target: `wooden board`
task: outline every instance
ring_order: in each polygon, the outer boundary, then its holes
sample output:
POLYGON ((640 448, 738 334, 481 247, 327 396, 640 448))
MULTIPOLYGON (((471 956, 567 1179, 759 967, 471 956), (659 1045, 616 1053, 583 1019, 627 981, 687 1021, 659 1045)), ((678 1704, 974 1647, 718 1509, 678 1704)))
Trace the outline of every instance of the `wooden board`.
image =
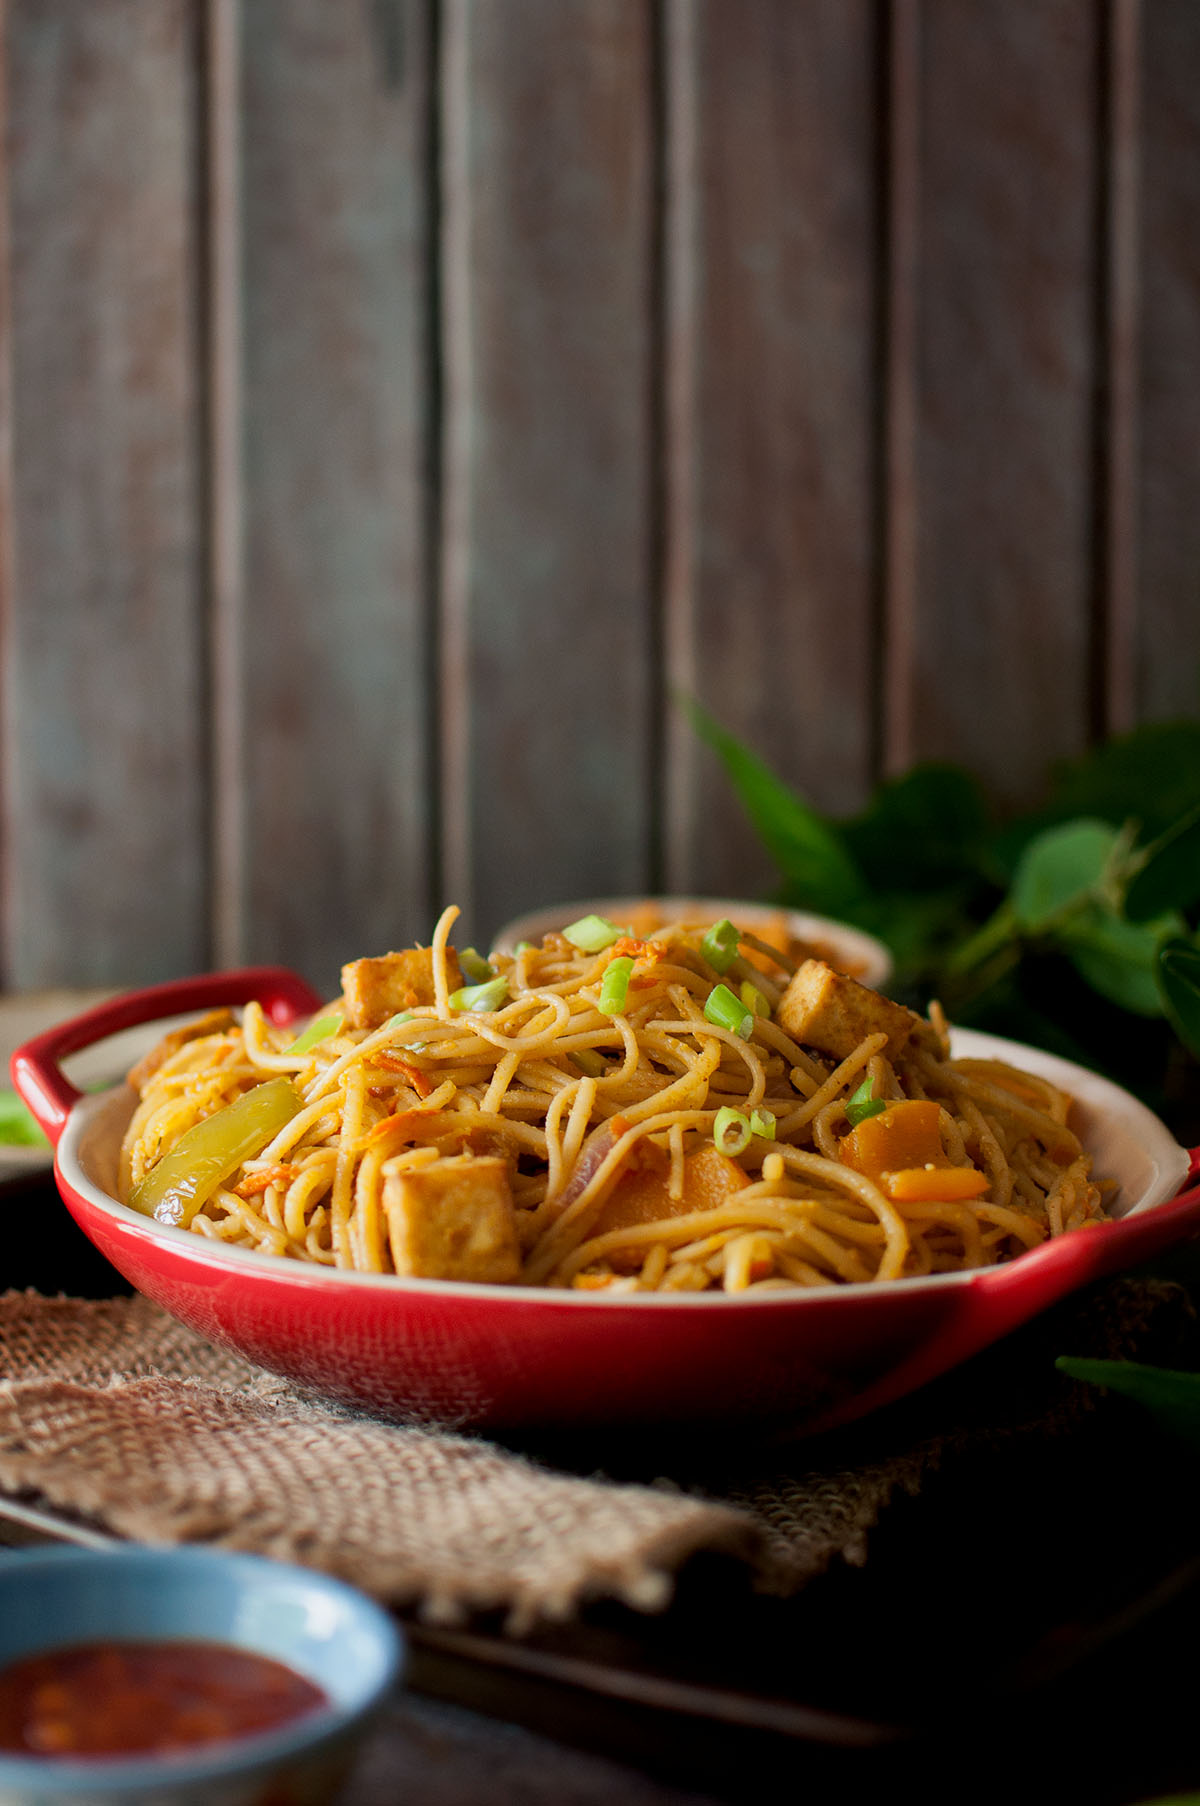
MULTIPOLYGON (((874 8, 862 3, 783 7, 770 0, 682 0, 668 9, 667 357, 667 647, 672 687, 694 696, 820 807, 846 812, 862 803, 872 775, 878 489, 875 425, 878 348, 879 133, 874 8)), ((677 711, 669 719, 668 879, 672 889, 757 895, 772 873, 715 767, 677 711)))
POLYGON ((429 331, 429 107, 432 49, 426 0, 382 7, 325 5, 324 0, 256 0, 242 9, 240 108, 244 589, 230 614, 225 669, 241 689, 233 711, 241 749, 218 808, 236 813, 229 876, 241 922, 227 956, 286 960, 321 985, 334 984, 342 960, 428 936, 430 925, 431 718, 427 528, 432 389, 429 331))
POLYGON ((1096 228, 1099 12, 1067 0, 995 8, 984 0, 928 0, 896 11, 897 25, 917 38, 908 55, 899 44, 891 106, 914 121, 917 184, 902 200, 917 216, 894 222, 894 234, 914 248, 911 269, 894 268, 895 281, 915 283, 915 293, 893 298, 914 320, 911 341, 893 344, 890 380, 913 395, 912 440, 892 468, 892 505, 916 510, 901 540, 911 551, 914 569, 889 571, 889 594, 907 605, 889 612, 885 756, 891 770, 920 759, 947 758, 969 764, 1002 802, 1027 802, 1038 795, 1050 760, 1081 748, 1091 728, 1095 604, 1095 469, 1098 253, 1096 228))
POLYGON ((1195 227, 1200 203, 1200 12, 1190 0, 1153 0, 1141 8, 1140 160, 1138 190, 1140 331, 1137 350, 1139 418, 1134 505, 1137 527, 1136 609, 1131 646, 1131 712, 1135 718, 1195 717, 1200 705, 1200 430, 1200 246, 1195 227))
POLYGON ((1200 33, 1194 1, 784 0, 134 0, 7 0, 0 262, 0 787, 3 815, 0 974, 10 986, 131 983, 248 959, 285 959, 331 989, 342 959, 427 936, 444 901, 462 904, 461 939, 483 942, 505 917, 557 900, 653 887, 756 895, 775 874, 676 699, 693 694, 822 809, 854 812, 880 774, 938 757, 969 765, 1002 805, 1034 801, 1052 761, 1137 722, 1200 714, 1200 262, 1192 223, 1200 200, 1200 33))
POLYGON ((543 901, 639 889, 647 880, 655 778, 650 759, 657 699, 651 519, 653 172, 650 11, 615 0, 580 0, 549 7, 536 0, 447 0, 445 22, 443 323, 445 357, 443 787, 446 896, 465 908, 464 933, 481 941, 506 919, 543 901))
POLYGON ((14 0, 5 13, 7 206, 10 224, 9 311, 11 536, 7 544, 4 670, 5 916, 4 974, 9 984, 136 982, 203 965, 208 950, 204 679, 200 575, 197 197, 193 148, 198 93, 193 8, 184 0, 98 0, 65 9, 14 0))

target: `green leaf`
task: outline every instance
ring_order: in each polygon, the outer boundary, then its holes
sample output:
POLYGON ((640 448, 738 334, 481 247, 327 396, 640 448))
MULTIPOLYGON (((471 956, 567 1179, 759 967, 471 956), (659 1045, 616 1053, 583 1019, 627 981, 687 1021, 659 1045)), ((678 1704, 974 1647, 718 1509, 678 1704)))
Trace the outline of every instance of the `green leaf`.
POLYGON ((1180 1038, 1193 1053, 1200 1057, 1200 945, 1181 937, 1167 939, 1159 946, 1157 957, 1157 975, 1160 993, 1168 1015, 1180 1038))
POLYGON ((1200 805, 1196 805, 1145 850, 1144 861, 1126 888, 1124 903, 1125 914, 1131 922, 1143 922, 1172 909, 1186 910, 1200 900, 1200 805))
POLYGON ((1098 889, 1120 844, 1120 836, 1112 827, 1101 821, 1087 819, 1070 822, 1040 833, 1027 847, 1017 867, 1010 899, 1018 926, 1031 935, 1045 932, 1060 915, 1082 902, 1098 889))
POLYGON ((842 825, 843 839, 869 884, 891 890, 926 890, 962 880, 964 873, 985 866, 989 830, 988 815, 981 787, 969 773, 953 765, 925 764, 879 787, 863 815, 842 825))
POLYGON ((1132 817, 1138 820, 1146 837, 1157 837, 1200 802, 1200 721, 1181 720, 1143 725, 1127 735, 1112 738, 1081 759, 1056 771, 1052 800, 1057 805, 1071 808, 1076 813, 1096 813, 1116 823, 1132 817))
POLYGON ((1098 817, 1117 826, 1129 818, 1138 821, 1144 838, 1160 836, 1200 802, 1200 722, 1182 721, 1148 724, 1127 735, 1112 739, 1082 758, 1057 768, 1049 804, 1060 818, 1083 815, 1098 817))
POLYGON ((1200 1441, 1200 1374, 1153 1367, 1132 1362, 1061 1357, 1056 1362, 1056 1367, 1070 1378, 1100 1386, 1133 1400, 1149 1411, 1162 1429, 1174 1436, 1190 1442, 1200 1441))
POLYGON ((49 1146, 48 1141, 29 1108, 17 1093, 9 1089, 0 1089, 0 1145, 11 1146, 49 1146))
POLYGON ((1138 1015, 1157 1016, 1165 1013, 1157 979, 1157 954, 1161 942, 1184 925, 1179 917, 1160 918, 1156 923, 1136 924, 1128 922, 1106 902, 1091 899, 1063 922, 1056 932, 1077 971, 1101 995, 1138 1015))
POLYGON ((765 847, 777 865, 792 894, 808 908, 838 912, 864 891, 863 878, 836 829, 779 779, 762 760, 722 727, 694 700, 685 704, 698 735, 716 752, 737 795, 765 847))

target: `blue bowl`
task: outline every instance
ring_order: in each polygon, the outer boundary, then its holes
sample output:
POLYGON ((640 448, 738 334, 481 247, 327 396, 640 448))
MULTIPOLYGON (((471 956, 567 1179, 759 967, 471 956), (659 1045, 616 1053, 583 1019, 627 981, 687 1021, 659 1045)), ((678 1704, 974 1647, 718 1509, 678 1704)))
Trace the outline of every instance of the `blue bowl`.
POLYGON ((362 1735, 403 1671, 403 1636, 388 1613, 354 1588, 323 1575, 256 1556, 190 1548, 105 1550, 65 1548, 0 1555, 0 1667, 56 1647, 93 1641, 183 1639, 231 1644, 287 1664, 323 1690, 331 1703, 279 1729, 172 1755, 52 1760, 0 1752, 0 1806, 148 1806, 255 1806, 266 1800, 313 1806, 328 1799, 342 1781, 362 1735))

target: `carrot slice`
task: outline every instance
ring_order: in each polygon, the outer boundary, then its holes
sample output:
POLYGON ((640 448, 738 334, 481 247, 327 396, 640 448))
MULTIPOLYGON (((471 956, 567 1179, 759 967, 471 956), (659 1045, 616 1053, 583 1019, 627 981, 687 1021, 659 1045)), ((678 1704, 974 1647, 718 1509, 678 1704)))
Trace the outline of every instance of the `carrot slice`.
POLYGON ((881 1189, 895 1202, 941 1202, 965 1200, 979 1196, 989 1187, 988 1177, 974 1167, 948 1166, 907 1168, 881 1174, 881 1189))

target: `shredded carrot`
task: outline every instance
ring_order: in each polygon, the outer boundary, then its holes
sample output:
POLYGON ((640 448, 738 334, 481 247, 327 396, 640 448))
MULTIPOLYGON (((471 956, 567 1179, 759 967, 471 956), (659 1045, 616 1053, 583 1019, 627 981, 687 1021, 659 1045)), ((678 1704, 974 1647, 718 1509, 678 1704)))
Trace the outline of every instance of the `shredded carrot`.
POLYGON ((375 1056, 373 1063, 384 1070, 396 1073, 406 1078, 420 1097, 424 1098, 428 1096, 433 1088, 432 1080, 422 1069, 406 1061, 392 1051, 385 1049, 375 1056))
POLYGON ((262 1169, 251 1173, 233 1188, 237 1195, 246 1198, 262 1193, 274 1185, 289 1185, 301 1170, 299 1166, 291 1164, 279 1164, 266 1169, 262 1169))
POLYGON ((659 963, 666 951, 665 944, 657 941, 631 937, 621 937, 614 944, 612 950, 613 957, 631 957, 650 966, 659 963))
POLYGON ((436 1114, 420 1106, 390 1115, 374 1125, 367 1137, 367 1145, 378 1142, 386 1137, 418 1133, 419 1129, 429 1123, 436 1114))

